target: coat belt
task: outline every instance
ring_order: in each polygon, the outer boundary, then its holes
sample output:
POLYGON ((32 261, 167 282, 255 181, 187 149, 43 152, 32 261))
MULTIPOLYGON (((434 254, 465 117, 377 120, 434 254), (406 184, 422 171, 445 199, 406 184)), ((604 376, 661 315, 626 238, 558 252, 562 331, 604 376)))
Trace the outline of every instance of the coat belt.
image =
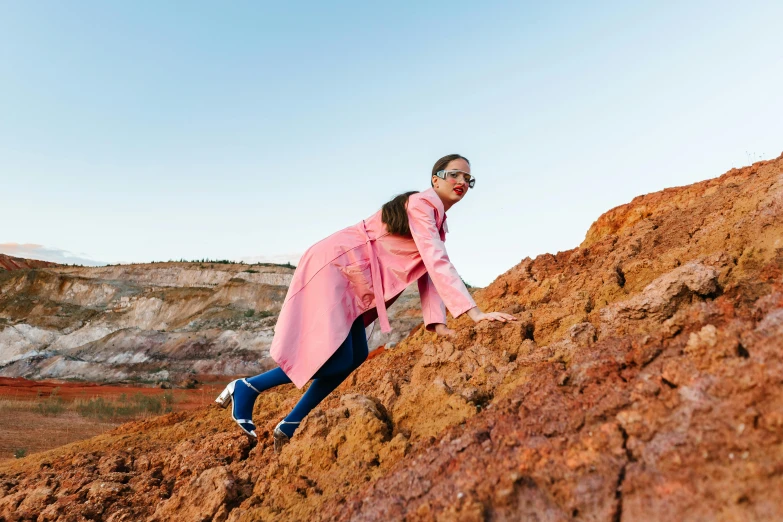
POLYGON ((365 220, 362 220, 362 226, 365 233, 370 250, 370 262, 372 282, 373 287, 378 318, 383 333, 387 333, 391 331, 386 308, 379 263, 376 252, 375 238, 371 238, 367 230, 365 220))

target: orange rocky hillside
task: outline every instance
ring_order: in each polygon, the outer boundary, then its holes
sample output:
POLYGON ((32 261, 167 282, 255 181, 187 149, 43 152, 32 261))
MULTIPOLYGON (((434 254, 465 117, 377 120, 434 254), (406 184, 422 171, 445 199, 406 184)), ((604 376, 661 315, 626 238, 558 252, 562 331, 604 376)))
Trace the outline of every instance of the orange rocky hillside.
POLYGON ((600 217, 577 249, 524 260, 475 295, 481 308, 517 314, 517 323, 472 323, 465 317, 450 321, 459 338, 446 342, 419 328, 394 348, 372 358, 306 418, 299 432, 278 457, 272 450, 271 430, 302 394, 291 385, 264 392, 255 405, 260 442, 253 447, 224 411, 214 406, 128 424, 92 439, 0 465, 0 516, 8 520, 231 520, 466 520, 783 520, 783 212, 783 157, 730 171, 719 178, 643 196, 600 217))

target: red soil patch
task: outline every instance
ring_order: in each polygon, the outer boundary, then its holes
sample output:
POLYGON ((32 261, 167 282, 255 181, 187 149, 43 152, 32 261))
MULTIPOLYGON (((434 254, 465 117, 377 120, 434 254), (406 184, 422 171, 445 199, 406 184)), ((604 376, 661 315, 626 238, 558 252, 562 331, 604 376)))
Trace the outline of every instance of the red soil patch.
MULTIPOLYGON (((132 397, 138 393, 148 396, 160 396, 166 393, 173 395, 172 411, 177 412, 202 408, 213 402, 229 379, 222 377, 220 382, 210 382, 193 389, 167 389, 119 384, 106 384, 55 380, 37 381, 20 378, 0 377, 0 461, 12 459, 15 451, 21 447, 29 454, 47 450, 96 436, 129 421, 125 420, 103 420, 83 417, 72 410, 56 415, 44 415, 38 411, 38 404, 54 395, 60 398, 65 405, 77 400, 87 400, 100 397, 112 402, 119 400, 121 396, 132 397), (20 401, 29 403, 29 407, 19 405, 20 401)), ((199 376, 202 383, 209 380, 211 376, 199 376)))
POLYGON ((0 400, 34 400, 40 397, 49 397, 56 388, 56 394, 66 402, 81 399, 100 397, 108 399, 115 399, 124 394, 128 396, 138 393, 149 396, 161 395, 167 392, 173 392, 176 398, 175 409, 179 411, 192 409, 205 406, 219 394, 223 385, 219 383, 210 383, 199 388, 167 390, 155 387, 145 387, 130 385, 63 381, 57 380, 37 381, 20 378, 14 378, 0 377, 0 400))

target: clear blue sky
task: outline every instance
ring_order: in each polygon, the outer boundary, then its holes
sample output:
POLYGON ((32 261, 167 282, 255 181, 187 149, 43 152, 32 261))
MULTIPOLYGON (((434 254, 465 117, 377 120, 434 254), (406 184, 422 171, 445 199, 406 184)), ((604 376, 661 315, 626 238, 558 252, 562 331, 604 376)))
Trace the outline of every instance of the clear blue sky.
POLYGON ((465 281, 483 286, 527 256, 574 248, 598 215, 643 193, 713 177, 757 159, 777 157, 783 150, 783 3, 777 2, 287 2, 58 2, 0 1, 0 239, 5 251, 20 253, 11 243, 38 244, 43 252, 111 263, 205 257, 295 259, 312 243, 375 212, 385 200, 402 191, 428 189, 430 168, 438 157, 456 151, 470 158, 478 185, 449 214, 448 252, 465 281))

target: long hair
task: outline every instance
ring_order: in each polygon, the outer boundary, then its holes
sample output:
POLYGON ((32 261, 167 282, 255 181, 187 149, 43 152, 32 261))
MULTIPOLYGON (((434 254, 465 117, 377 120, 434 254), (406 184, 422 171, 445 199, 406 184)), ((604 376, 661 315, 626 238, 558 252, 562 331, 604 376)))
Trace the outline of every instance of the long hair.
MULTIPOLYGON (((382 221, 386 226, 387 230, 390 234, 394 234, 409 237, 411 236, 406 208, 406 206, 409 196, 419 191, 409 191, 396 196, 382 206, 382 221)), ((470 164, 468 159, 458 154, 450 154, 437 160, 433 167, 432 172, 433 177, 439 171, 444 169, 452 161, 456 159, 462 159, 470 164)), ((430 186, 434 186, 432 182, 430 186)))
POLYGON ((406 206, 409 196, 419 191, 409 191, 396 196, 382 206, 382 221, 386 226, 388 233, 403 236, 411 236, 406 208, 406 206))

